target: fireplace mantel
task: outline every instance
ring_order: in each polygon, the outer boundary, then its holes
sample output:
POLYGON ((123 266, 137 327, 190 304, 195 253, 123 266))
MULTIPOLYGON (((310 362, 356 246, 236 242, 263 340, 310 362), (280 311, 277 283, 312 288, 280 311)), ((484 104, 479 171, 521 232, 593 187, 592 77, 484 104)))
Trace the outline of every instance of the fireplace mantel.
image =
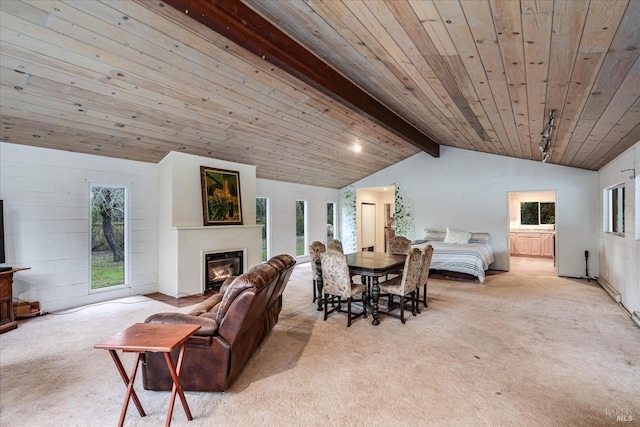
POLYGON ((227 225, 223 226, 185 226, 171 227, 172 230, 182 231, 197 230, 215 230, 234 229, 241 228, 239 229, 250 228, 256 228, 261 229, 263 225, 227 225))

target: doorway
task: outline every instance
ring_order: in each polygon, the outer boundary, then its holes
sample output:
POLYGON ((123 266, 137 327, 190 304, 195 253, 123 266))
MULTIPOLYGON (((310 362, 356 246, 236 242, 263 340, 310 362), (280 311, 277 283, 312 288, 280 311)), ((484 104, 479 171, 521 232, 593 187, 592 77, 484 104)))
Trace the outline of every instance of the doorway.
POLYGON ((376 205, 372 203, 362 203, 361 208, 361 237, 362 237, 360 246, 363 251, 375 251, 376 233, 376 205))
POLYGON ((557 262, 556 249, 557 245, 556 232, 556 193, 552 191, 530 191, 528 192, 512 192, 508 193, 509 207, 509 271, 524 274, 557 276, 557 262))
POLYGON ((395 217, 395 186, 391 185, 384 187, 378 187, 360 188, 356 189, 356 247, 358 251, 370 251, 385 252, 389 221, 395 217))

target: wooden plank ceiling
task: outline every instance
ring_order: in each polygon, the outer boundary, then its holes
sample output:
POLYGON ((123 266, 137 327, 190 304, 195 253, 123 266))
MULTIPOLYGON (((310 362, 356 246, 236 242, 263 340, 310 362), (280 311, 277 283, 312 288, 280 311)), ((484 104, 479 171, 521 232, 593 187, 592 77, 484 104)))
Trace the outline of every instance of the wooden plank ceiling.
MULTIPOLYGON (((203 3, 208 1, 111 0, 107 1, 4 0, 0 1, 0 103, 3 141, 156 163, 172 150, 254 165, 260 178, 340 188, 421 151, 415 140, 386 120, 335 94, 335 89, 319 86, 272 63, 273 58, 257 55, 190 16, 198 7, 186 10, 179 5, 203 3)), ((441 145, 539 161, 540 134, 552 109, 556 110, 549 162, 595 171, 640 140, 640 1, 555 0, 389 1, 275 1, 243 0, 244 4, 315 55, 319 59, 424 138, 441 145)))

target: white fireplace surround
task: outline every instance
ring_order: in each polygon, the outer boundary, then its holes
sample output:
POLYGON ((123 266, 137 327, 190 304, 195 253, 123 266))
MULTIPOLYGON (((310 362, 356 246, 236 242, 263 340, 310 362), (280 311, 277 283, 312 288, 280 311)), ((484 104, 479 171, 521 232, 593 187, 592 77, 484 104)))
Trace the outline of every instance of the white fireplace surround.
POLYGON ((248 270, 247 263, 247 247, 242 248, 234 248, 218 250, 213 250, 205 251, 201 252, 201 272, 202 276, 201 285, 202 283, 201 293, 205 293, 207 281, 206 266, 206 260, 205 262, 206 255, 215 254, 221 254, 231 252, 237 252, 242 251, 243 255, 243 260, 242 271, 245 272, 248 270))
POLYGON ((261 225, 247 225, 245 226, 216 226, 172 227, 169 234, 169 250, 161 251, 161 257, 167 257, 160 264, 159 287, 161 292, 167 295, 180 297, 181 296, 201 294, 204 289, 204 277, 203 252, 225 252, 232 248, 240 248, 244 253, 244 271, 248 271, 248 267, 261 263, 261 225))
POLYGON ((181 153, 172 152, 159 162, 158 175, 158 204, 159 208, 158 229, 158 249, 159 253, 158 276, 158 291, 169 296, 179 297, 203 293, 203 252, 212 251, 216 252, 225 251, 229 248, 241 248, 245 250, 244 263, 245 271, 261 262, 262 226, 255 223, 256 175, 256 167, 181 153), (243 225, 203 226, 203 208, 200 166, 238 171, 240 175, 243 219, 243 225))

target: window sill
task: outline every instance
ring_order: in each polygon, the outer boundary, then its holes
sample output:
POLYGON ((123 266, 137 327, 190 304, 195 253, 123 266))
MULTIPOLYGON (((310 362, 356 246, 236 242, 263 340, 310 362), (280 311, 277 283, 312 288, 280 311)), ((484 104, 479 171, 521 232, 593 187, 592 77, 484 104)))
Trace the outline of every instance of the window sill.
POLYGON ((611 232, 605 232, 605 234, 610 235, 621 237, 625 238, 625 233, 611 232))

